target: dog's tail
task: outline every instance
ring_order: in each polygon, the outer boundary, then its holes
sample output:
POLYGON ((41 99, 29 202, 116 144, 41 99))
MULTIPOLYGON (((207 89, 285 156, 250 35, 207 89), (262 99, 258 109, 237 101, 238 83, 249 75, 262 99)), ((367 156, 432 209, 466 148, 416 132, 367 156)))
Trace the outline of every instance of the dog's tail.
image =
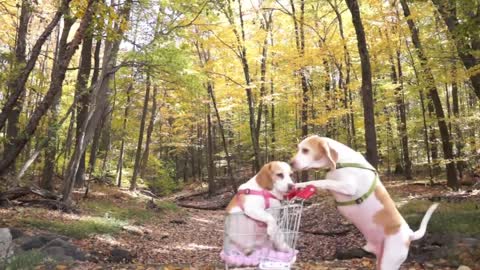
POLYGON ((420 228, 416 231, 410 236, 410 240, 413 241, 417 240, 421 238, 425 235, 428 223, 434 211, 435 211, 439 204, 437 203, 435 203, 431 205, 424 216, 421 222, 420 228))

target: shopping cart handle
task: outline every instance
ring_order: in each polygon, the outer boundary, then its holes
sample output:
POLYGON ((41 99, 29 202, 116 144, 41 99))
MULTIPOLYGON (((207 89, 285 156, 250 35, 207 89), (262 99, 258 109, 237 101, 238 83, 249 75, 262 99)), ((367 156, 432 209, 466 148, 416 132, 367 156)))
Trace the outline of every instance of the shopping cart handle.
POLYGON ((302 189, 295 189, 288 193, 286 196, 287 199, 290 200, 294 198, 297 198, 305 200, 308 199, 313 196, 316 192, 316 188, 312 185, 309 185, 302 189))

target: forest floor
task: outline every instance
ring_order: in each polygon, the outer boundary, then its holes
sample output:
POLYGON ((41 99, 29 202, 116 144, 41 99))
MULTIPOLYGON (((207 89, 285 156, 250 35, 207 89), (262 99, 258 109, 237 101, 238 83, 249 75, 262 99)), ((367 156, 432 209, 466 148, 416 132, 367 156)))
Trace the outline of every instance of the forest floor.
MULTIPOLYGON (((112 187, 94 185, 87 199, 82 199, 81 193, 76 193, 78 213, 67 213, 39 208, 28 208, 20 207, 0 208, 0 227, 16 228, 26 235, 49 233, 67 236, 74 244, 87 254, 86 261, 75 261, 61 264, 43 263, 35 269, 224 269, 219 256, 223 242, 224 210, 204 210, 181 207, 174 204, 177 198, 199 191, 191 188, 166 198, 152 200, 143 195, 112 187)), ((409 257, 401 269, 456 269, 462 264, 474 269, 480 269, 480 196, 480 191, 466 187, 462 192, 451 192, 442 185, 429 186, 421 182, 390 181, 384 183, 413 230, 417 229, 420 221, 432 201, 440 201, 441 205, 432 217, 426 237, 412 244, 409 257)), ((302 220, 301 233, 297 247, 299 254, 295 269, 374 269, 374 258, 356 252, 365 242, 356 228, 340 216, 334 206, 332 198, 325 193, 320 193, 306 204, 302 220)), ((231 197, 231 193, 223 193, 208 199, 203 195, 194 196, 188 203, 196 206, 222 204, 231 197)))

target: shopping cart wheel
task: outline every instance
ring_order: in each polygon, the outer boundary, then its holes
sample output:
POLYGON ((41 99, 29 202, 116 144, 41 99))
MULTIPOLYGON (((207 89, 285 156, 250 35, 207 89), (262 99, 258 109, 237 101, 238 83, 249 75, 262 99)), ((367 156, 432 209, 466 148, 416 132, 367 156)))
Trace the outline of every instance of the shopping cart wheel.
POLYGON ((259 269, 262 270, 290 270, 292 265, 292 263, 283 262, 267 261, 262 261, 259 266, 259 269))

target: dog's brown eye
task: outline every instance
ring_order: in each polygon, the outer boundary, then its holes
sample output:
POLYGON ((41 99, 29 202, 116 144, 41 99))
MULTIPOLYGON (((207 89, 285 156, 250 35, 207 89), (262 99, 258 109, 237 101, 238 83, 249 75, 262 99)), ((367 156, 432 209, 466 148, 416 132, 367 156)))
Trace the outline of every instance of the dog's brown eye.
POLYGON ((283 173, 278 173, 277 176, 281 178, 283 178, 283 173))
POLYGON ((308 154, 309 150, 305 148, 303 148, 302 151, 303 154, 308 154))

